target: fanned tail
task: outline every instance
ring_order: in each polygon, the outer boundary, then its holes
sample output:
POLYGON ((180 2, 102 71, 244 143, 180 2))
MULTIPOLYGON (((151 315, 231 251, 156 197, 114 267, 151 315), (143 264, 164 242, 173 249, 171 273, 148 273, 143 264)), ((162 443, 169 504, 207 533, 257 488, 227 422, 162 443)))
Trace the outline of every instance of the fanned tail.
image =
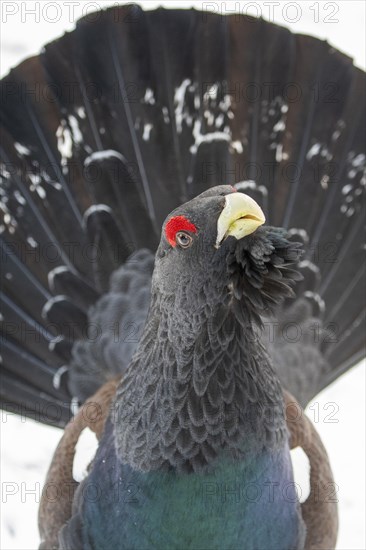
POLYGON ((295 365, 289 359, 279 371, 284 384, 304 403, 364 356, 363 243, 363 202, 365 185, 365 76, 350 59, 320 40, 300 35, 261 20, 234 15, 226 17, 189 10, 158 10, 146 13, 136 6, 115 7, 79 21, 75 30, 46 46, 43 53, 20 64, 1 83, 1 189, 1 312, 2 364, 1 406, 55 425, 64 425, 70 415, 70 403, 84 400, 104 381, 126 367, 135 347, 148 306, 153 253, 157 245, 162 221, 172 209, 210 186, 232 183, 261 203, 269 224, 287 228, 291 237, 304 242, 306 253, 300 266, 305 278, 298 288, 298 300, 281 308, 273 352, 280 362, 289 354, 288 342, 281 343, 279 335, 288 322, 296 322, 310 333, 315 320, 319 328, 316 345, 306 337, 300 356, 306 363, 295 365), (310 347, 314 351, 307 367, 310 347))

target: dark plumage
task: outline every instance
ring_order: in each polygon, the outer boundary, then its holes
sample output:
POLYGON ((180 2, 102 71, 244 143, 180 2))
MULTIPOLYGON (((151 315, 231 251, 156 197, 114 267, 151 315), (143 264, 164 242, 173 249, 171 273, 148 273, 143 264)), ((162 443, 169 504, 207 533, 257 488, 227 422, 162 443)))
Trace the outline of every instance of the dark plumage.
POLYGON ((185 215, 199 228, 192 247, 186 250, 171 247, 163 235, 157 253, 152 284, 152 296, 148 317, 141 340, 117 396, 116 446, 118 451, 132 466, 146 471, 167 465, 178 469, 199 470, 223 448, 235 450, 248 433, 248 415, 254 433, 262 433, 263 441, 258 438, 258 445, 267 444, 269 448, 284 437, 283 417, 276 428, 271 413, 276 417, 282 415, 282 398, 280 388, 264 349, 257 341, 259 312, 289 293, 287 269, 280 264, 296 260, 297 247, 287 242, 279 232, 270 229, 258 230, 249 243, 230 238, 219 249, 215 248, 217 220, 226 198, 218 193, 233 192, 229 188, 212 189, 175 211, 172 215, 185 215), (246 294, 251 286, 262 297, 262 304, 254 303, 246 294))
MULTIPOLYGON (((303 406, 323 388, 363 357, 363 324, 365 309, 360 296, 364 266, 361 199, 364 193, 364 73, 353 66, 351 60, 322 42, 253 18, 161 9, 146 13, 136 6, 120 6, 79 21, 75 31, 46 46, 43 53, 19 65, 1 83, 2 160, 0 245, 3 262, 1 304, 2 364, 1 406, 58 426, 66 426, 72 411, 109 381, 123 376, 89 476, 79 488, 58 543, 64 548, 173 547, 246 548, 303 548, 305 533, 297 502, 279 492, 272 501, 222 503, 222 487, 250 482, 264 490, 267 482, 293 483, 281 387, 290 391, 303 406), (258 203, 249 217, 241 216, 227 228, 221 216, 235 194, 232 185, 258 203), (94 502, 84 498, 83 490, 89 482, 99 485, 103 495, 94 502), (215 505, 202 501, 202 480, 207 480, 215 505), (260 204, 268 225, 255 227, 260 204), (301 92, 295 101, 289 94, 290 82, 301 92), (138 488, 137 502, 123 492, 138 488), (125 495, 111 504, 116 487, 125 495), (254 83, 260 94, 253 99, 249 93, 254 83), (23 91, 40 90, 41 98, 23 91), (314 99, 314 81, 319 93, 314 99)), ((306 426, 302 426, 305 444, 311 447, 306 426)))
POLYGON ((111 416, 90 474, 76 497, 72 521, 63 530, 61 547, 126 547, 141 548, 150 545, 162 548, 195 547, 208 544, 210 548, 240 547, 245 532, 246 547, 303 548, 305 534, 297 500, 283 498, 283 490, 293 482, 281 386, 265 350, 258 338, 262 312, 269 311, 285 297, 292 294, 290 286, 300 276, 288 266, 299 258, 299 246, 286 240, 284 231, 265 227, 240 240, 229 236, 216 248, 218 222, 229 195, 237 195, 231 186, 221 186, 207 191, 171 213, 163 226, 162 236, 156 255, 148 316, 139 344, 117 393, 111 416), (221 510, 222 520, 215 525, 206 519, 207 510, 198 493, 200 487, 209 484, 217 485, 239 483, 241 492, 246 485, 253 485, 263 496, 256 506, 244 500, 240 509, 233 501, 221 510), (136 491, 133 502, 119 498, 112 520, 106 519, 107 502, 113 490, 120 482, 134 487, 136 491), (193 240, 187 249, 177 245, 167 229, 171 220, 177 220, 176 230, 179 234, 179 224, 192 229, 186 233, 193 240), (100 485, 106 495, 91 504, 82 496, 89 483, 100 485), (263 493, 269 483, 281 487, 271 506, 263 493), (182 513, 185 521, 177 527, 173 524, 182 513), (178 490, 184 493, 178 498, 174 496, 178 490), (263 515, 268 524, 262 529, 263 515))

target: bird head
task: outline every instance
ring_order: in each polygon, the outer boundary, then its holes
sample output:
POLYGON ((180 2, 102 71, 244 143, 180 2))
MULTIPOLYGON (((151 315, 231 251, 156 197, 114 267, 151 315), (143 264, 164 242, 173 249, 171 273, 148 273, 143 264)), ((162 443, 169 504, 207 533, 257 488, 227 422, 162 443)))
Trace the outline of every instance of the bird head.
POLYGON ((298 260, 300 253, 299 244, 287 240, 285 230, 264 226, 265 216, 259 205, 249 196, 239 192, 232 186, 217 186, 206 191, 173 211, 164 222, 160 244, 157 251, 153 283, 153 289, 173 301, 176 307, 194 314, 203 308, 208 308, 239 301, 257 317, 293 293, 290 287, 293 281, 299 279, 298 273, 289 268, 289 264, 298 260))

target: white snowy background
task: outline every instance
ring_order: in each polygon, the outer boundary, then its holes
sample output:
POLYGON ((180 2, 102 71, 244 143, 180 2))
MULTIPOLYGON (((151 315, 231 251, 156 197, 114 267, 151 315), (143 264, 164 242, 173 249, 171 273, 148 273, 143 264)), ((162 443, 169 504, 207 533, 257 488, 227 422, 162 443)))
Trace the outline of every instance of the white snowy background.
MULTIPOLYGON (((330 456, 338 491, 340 515, 340 530, 337 548, 341 550, 366 550, 365 518, 365 362, 362 362, 320 394, 308 408, 308 415, 314 421, 330 456)), ((1 519, 0 550, 32 550, 38 547, 37 511, 41 489, 52 454, 62 434, 60 430, 41 425, 28 419, 22 420, 16 416, 0 412, 1 477, 1 519)), ((162 1, 149 0, 137 2, 146 9, 152 9, 158 6, 205 9, 210 5, 212 10, 223 13, 235 11, 256 15, 283 25, 295 32, 305 33, 327 40, 334 46, 351 56, 359 67, 365 69, 365 49, 366 4, 363 0, 330 2, 324 1, 276 2, 272 1, 240 2, 208 2, 162 1)), ((0 7, 1 13, 1 48, 0 67, 2 76, 26 57, 37 54, 45 43, 72 29, 77 19, 99 7, 105 7, 124 2, 101 1, 97 2, 79 1, 59 2, 8 1, 2 0, 0 7)), ((84 448, 80 453, 79 476, 84 469, 86 457, 93 447, 91 437, 84 439, 84 448)), ((296 465, 301 468, 301 460, 296 460, 296 465)), ((297 479, 302 480, 304 476, 299 474, 297 479)))

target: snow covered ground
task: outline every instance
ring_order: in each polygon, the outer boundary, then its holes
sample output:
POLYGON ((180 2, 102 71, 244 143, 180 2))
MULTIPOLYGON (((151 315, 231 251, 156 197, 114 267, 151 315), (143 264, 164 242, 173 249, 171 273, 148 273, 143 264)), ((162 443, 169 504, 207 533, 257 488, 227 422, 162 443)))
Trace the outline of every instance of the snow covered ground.
MULTIPOLYGON (((364 361, 319 395, 308 409, 308 415, 314 421, 329 453, 337 484, 340 512, 340 533, 337 549, 342 550, 366 550, 365 523, 365 365, 364 361)), ((37 509, 43 481, 53 452, 61 436, 61 431, 4 413, 1 413, 0 429, 1 461, 0 469, 1 487, 1 514, 0 549, 5 550, 34 550, 39 542, 37 530, 37 509)), ((161 1, 149 0, 138 3, 149 9, 162 5, 173 7, 195 7, 199 9, 211 9, 223 13, 238 10, 242 13, 259 15, 288 27, 293 31, 310 34, 325 39, 355 59, 358 66, 365 68, 365 9, 366 3, 362 1, 320 2, 262 2, 209 2, 161 1)), ((1 76, 24 58, 37 53, 45 43, 72 29, 77 18, 95 10, 96 6, 105 7, 121 2, 110 1, 88 2, 58 2, 8 1, 1 2, 1 76)))

